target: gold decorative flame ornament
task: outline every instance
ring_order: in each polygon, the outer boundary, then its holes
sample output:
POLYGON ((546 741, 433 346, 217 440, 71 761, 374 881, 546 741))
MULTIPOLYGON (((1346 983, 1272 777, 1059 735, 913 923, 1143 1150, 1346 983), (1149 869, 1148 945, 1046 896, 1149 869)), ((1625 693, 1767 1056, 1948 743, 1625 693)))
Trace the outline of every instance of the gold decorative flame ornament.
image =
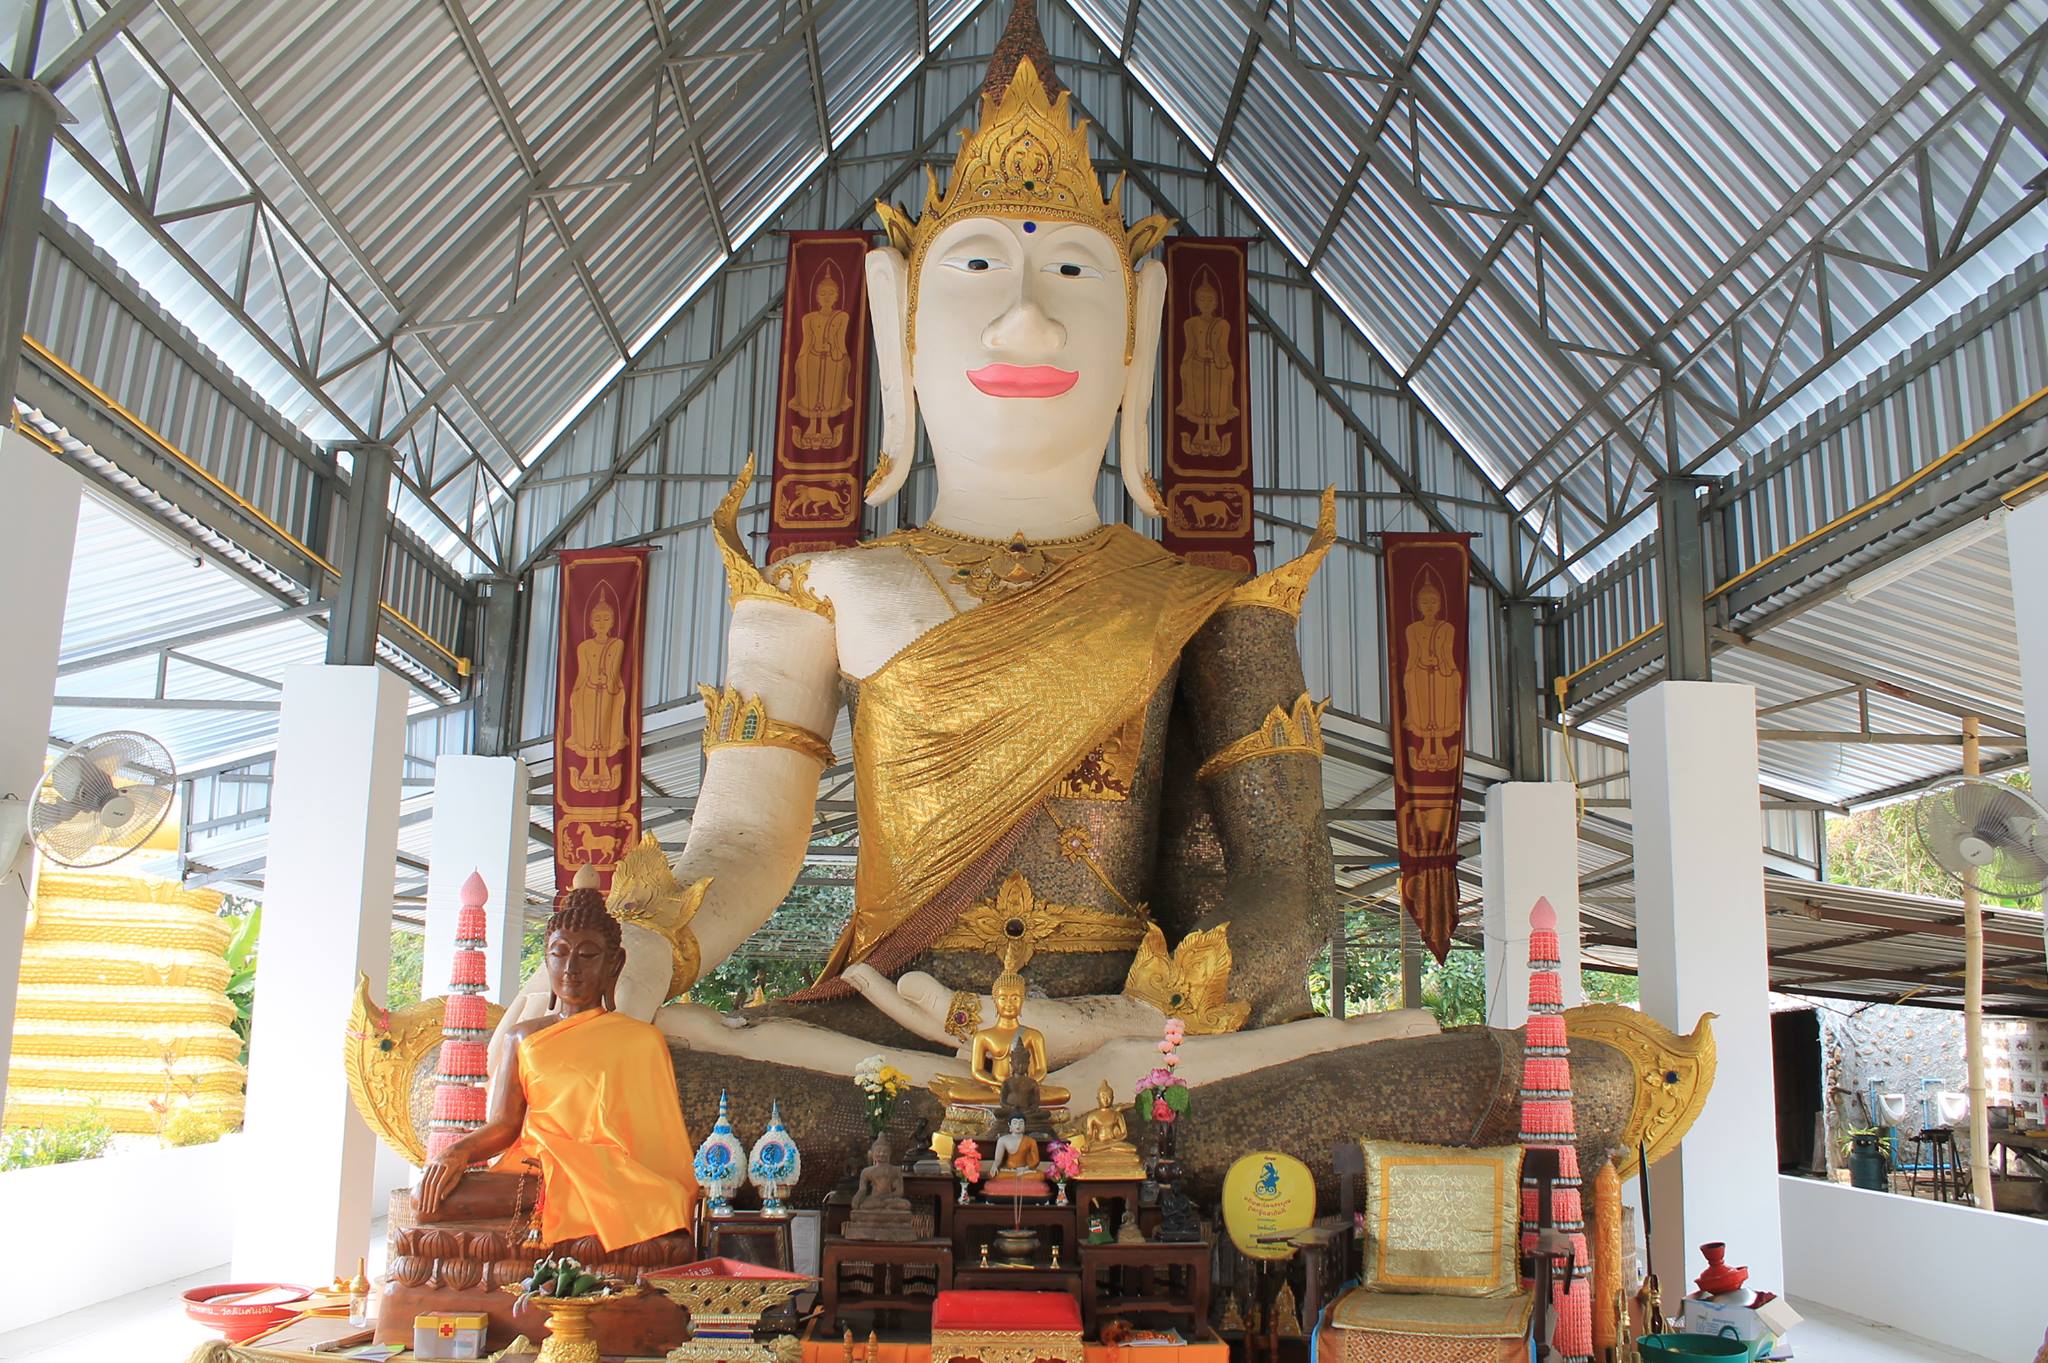
MULTIPOLYGON (((435 996, 393 1011, 378 1005, 371 996, 367 977, 361 974, 351 1010, 344 1049, 344 1066, 351 1097, 358 1114, 383 1142, 417 1168, 426 1164, 427 1147, 413 1116, 412 1101, 417 1076, 442 1039, 445 997, 435 996)), ((486 1003, 487 1024, 494 1029, 504 1011, 501 1005, 486 1003)))
POLYGON ((1123 990, 1126 995, 1151 1004, 1168 1015, 1181 1018, 1190 1034, 1234 1033, 1243 1027, 1251 1010, 1248 1002, 1232 1002, 1227 995, 1233 960, 1227 939, 1227 924, 1187 934, 1170 954, 1162 931, 1156 923, 1148 926, 1123 990))
POLYGON ((1640 1011, 1611 1004, 1588 1004, 1564 1012, 1566 1035, 1573 1040, 1589 1040, 1610 1046, 1628 1058, 1634 1070, 1635 1094, 1615 1167, 1624 1180, 1637 1172, 1639 1148, 1645 1148, 1652 1165, 1678 1145, 1704 1106, 1715 1076, 1717 1052, 1711 1024, 1716 1014, 1704 1012, 1691 1033, 1681 1037, 1640 1011))
POLYGON ((686 993, 701 973, 701 952, 691 925, 713 880, 707 876, 686 887, 679 881, 656 836, 644 832, 638 844, 616 865, 606 903, 607 910, 623 923, 633 924, 655 932, 670 944, 672 969, 667 998, 674 998, 686 993))

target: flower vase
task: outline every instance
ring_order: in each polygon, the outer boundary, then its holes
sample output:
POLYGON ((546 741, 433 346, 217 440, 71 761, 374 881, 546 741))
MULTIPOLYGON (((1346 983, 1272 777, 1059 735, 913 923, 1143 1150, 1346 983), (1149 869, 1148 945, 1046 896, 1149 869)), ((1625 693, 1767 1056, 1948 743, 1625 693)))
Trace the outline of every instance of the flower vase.
POLYGON ((763 1215, 774 1217, 787 1217, 790 1213, 782 1197, 784 1190, 795 1185, 800 1180, 801 1158, 798 1148, 781 1121, 778 1098, 771 1104, 771 1123, 754 1145, 749 1162, 749 1177, 761 1194, 763 1215))
POLYGON ((963 1178, 959 1184, 958 1204, 967 1205, 970 1200, 970 1194, 971 1184, 963 1178))
POLYGON ((746 1147, 739 1140, 730 1124, 728 1094, 722 1091, 715 1125, 695 1154, 694 1171, 701 1188, 708 1199, 710 1214, 715 1217, 729 1217, 733 1211, 731 1197, 746 1181, 748 1160, 746 1147))
POLYGON ((1064 1207, 1069 1206, 1068 1191, 1068 1181, 1064 1179, 1059 1179, 1056 1185, 1057 1192, 1055 1206, 1064 1207))

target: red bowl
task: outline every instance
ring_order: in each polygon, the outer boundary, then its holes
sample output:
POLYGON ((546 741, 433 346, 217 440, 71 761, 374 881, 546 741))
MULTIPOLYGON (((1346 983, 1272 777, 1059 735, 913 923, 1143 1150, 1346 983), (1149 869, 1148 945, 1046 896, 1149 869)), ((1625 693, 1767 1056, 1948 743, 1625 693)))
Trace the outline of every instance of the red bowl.
POLYGON ((256 1282, 248 1283, 208 1285, 195 1288, 182 1294, 187 1317, 206 1327, 219 1331, 228 1342, 240 1342, 284 1322, 299 1313, 312 1291, 290 1284, 256 1282), (219 1302, 214 1299, 282 1287, 296 1294, 290 1301, 255 1304, 219 1302))

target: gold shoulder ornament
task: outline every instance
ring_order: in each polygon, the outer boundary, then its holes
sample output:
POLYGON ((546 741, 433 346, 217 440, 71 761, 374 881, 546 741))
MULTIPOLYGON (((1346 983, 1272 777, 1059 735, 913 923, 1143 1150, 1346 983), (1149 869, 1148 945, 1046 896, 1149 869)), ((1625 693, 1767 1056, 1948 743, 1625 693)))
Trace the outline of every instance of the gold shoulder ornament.
MULTIPOLYGON (((435 1054, 442 1039, 445 996, 430 997, 394 1011, 373 1003, 366 976, 361 975, 351 1009, 344 1049, 344 1067, 351 1098, 358 1114, 383 1142, 417 1168, 426 1164, 427 1151, 411 1107, 416 1079, 428 1057, 435 1054)), ((486 1002, 487 1025, 494 1030, 504 1011, 500 1005, 486 1002)))
POLYGON ((1277 705, 1270 709, 1258 728, 1234 741, 1205 761, 1197 773, 1197 780, 1205 780, 1226 769, 1251 760, 1289 753, 1304 754, 1320 758, 1325 753, 1319 718, 1331 702, 1327 698, 1321 704, 1313 703, 1307 693, 1303 693, 1290 709, 1277 705))
POLYGON ((1714 1081, 1718 1053, 1711 1025, 1715 1013, 1704 1013, 1691 1033, 1681 1037, 1640 1011, 1610 1004, 1591 1004, 1568 1009, 1563 1015, 1568 1039, 1597 1041, 1622 1053, 1632 1064, 1636 1090, 1615 1167, 1623 1179, 1633 1176, 1638 1166, 1637 1149, 1645 1147, 1652 1165, 1677 1146, 1703 1108, 1714 1081))
POLYGON ((1167 952, 1164 935, 1158 924, 1150 924, 1147 928, 1124 986, 1125 995, 1150 1004, 1170 1016, 1181 1018, 1190 1034, 1216 1034, 1240 1031, 1250 1012, 1249 1002, 1232 1002, 1227 995, 1233 960, 1227 939, 1227 924, 1187 934, 1173 952, 1167 952))
POLYGON ((831 621, 834 617, 833 606, 810 589, 806 581, 809 563, 801 561, 786 561, 763 570, 758 568, 737 529, 739 506, 752 481, 756 467, 755 456, 750 452, 742 470, 712 515, 713 532, 725 569, 730 603, 736 607, 742 600, 761 600, 809 611, 831 621))
POLYGON ((790 749, 815 759, 828 766, 835 760, 829 741, 803 727, 771 719, 759 697, 746 698, 735 688, 716 689, 707 685, 699 685, 707 713, 702 745, 706 754, 725 747, 770 746, 790 749))
POLYGON ((616 865, 605 908, 621 922, 641 926, 658 934, 669 943, 672 956, 671 977, 665 999, 674 999, 689 990, 701 972, 701 952, 691 925, 713 880, 708 876, 684 887, 653 833, 644 833, 639 843, 616 865))
POLYGON ((1314 576, 1336 541, 1335 514, 1335 489, 1333 484, 1322 493, 1317 527, 1305 551, 1293 559, 1249 580, 1235 590, 1225 606, 1257 606, 1282 611, 1298 619, 1314 576))

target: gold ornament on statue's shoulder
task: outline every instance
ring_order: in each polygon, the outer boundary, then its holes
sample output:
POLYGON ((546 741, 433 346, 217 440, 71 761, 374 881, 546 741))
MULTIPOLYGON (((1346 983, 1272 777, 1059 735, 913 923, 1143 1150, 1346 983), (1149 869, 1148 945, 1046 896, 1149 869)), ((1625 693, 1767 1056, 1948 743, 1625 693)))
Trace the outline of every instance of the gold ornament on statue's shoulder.
POLYGON ((645 927, 663 937, 671 945, 672 969, 667 997, 675 997, 687 992, 701 971, 701 954, 691 926, 712 881, 707 876, 686 887, 679 881, 656 836, 647 832, 616 866, 605 907, 618 921, 645 927))
POLYGON ((714 511, 711 525, 726 573, 730 603, 736 607, 744 600, 760 600, 801 609, 831 620, 835 616, 831 602, 818 596, 807 584, 808 562, 793 559, 770 566, 765 572, 756 565, 739 532, 738 517, 741 502, 755 475, 756 459, 750 451, 739 475, 714 511))
POLYGON ((1229 978, 1233 962, 1227 938, 1227 924, 1187 934, 1172 953, 1167 952, 1163 931, 1155 924, 1149 926, 1127 978, 1124 993, 1183 1020, 1190 1034, 1213 1034, 1240 1031, 1250 1012, 1249 1002, 1232 1002, 1228 996, 1229 978))
POLYGON ((909 257, 908 346, 914 354, 919 275, 930 241, 953 221, 976 216, 1069 222, 1095 228, 1119 248, 1125 279, 1127 305, 1126 363, 1135 349, 1135 262, 1165 238, 1172 221, 1156 213, 1126 227, 1121 204, 1121 174, 1105 196, 1087 148, 1088 119, 1076 120, 1070 111, 1071 93, 1061 88, 1054 99, 1042 75, 1051 69, 1028 4, 1019 4, 1004 42, 1036 50, 1020 57, 1000 89, 991 88, 1001 74, 996 63, 981 98, 979 127, 965 133, 945 192, 941 192, 936 174, 927 167, 927 191, 920 216, 914 219, 901 207, 878 201, 876 207, 893 247, 909 257))
POLYGON ((1229 604, 1233 606, 1256 606, 1283 611, 1298 620, 1314 576, 1336 542, 1335 489, 1332 485, 1321 495, 1317 527, 1305 551, 1293 559, 1247 581, 1233 592, 1229 604))

